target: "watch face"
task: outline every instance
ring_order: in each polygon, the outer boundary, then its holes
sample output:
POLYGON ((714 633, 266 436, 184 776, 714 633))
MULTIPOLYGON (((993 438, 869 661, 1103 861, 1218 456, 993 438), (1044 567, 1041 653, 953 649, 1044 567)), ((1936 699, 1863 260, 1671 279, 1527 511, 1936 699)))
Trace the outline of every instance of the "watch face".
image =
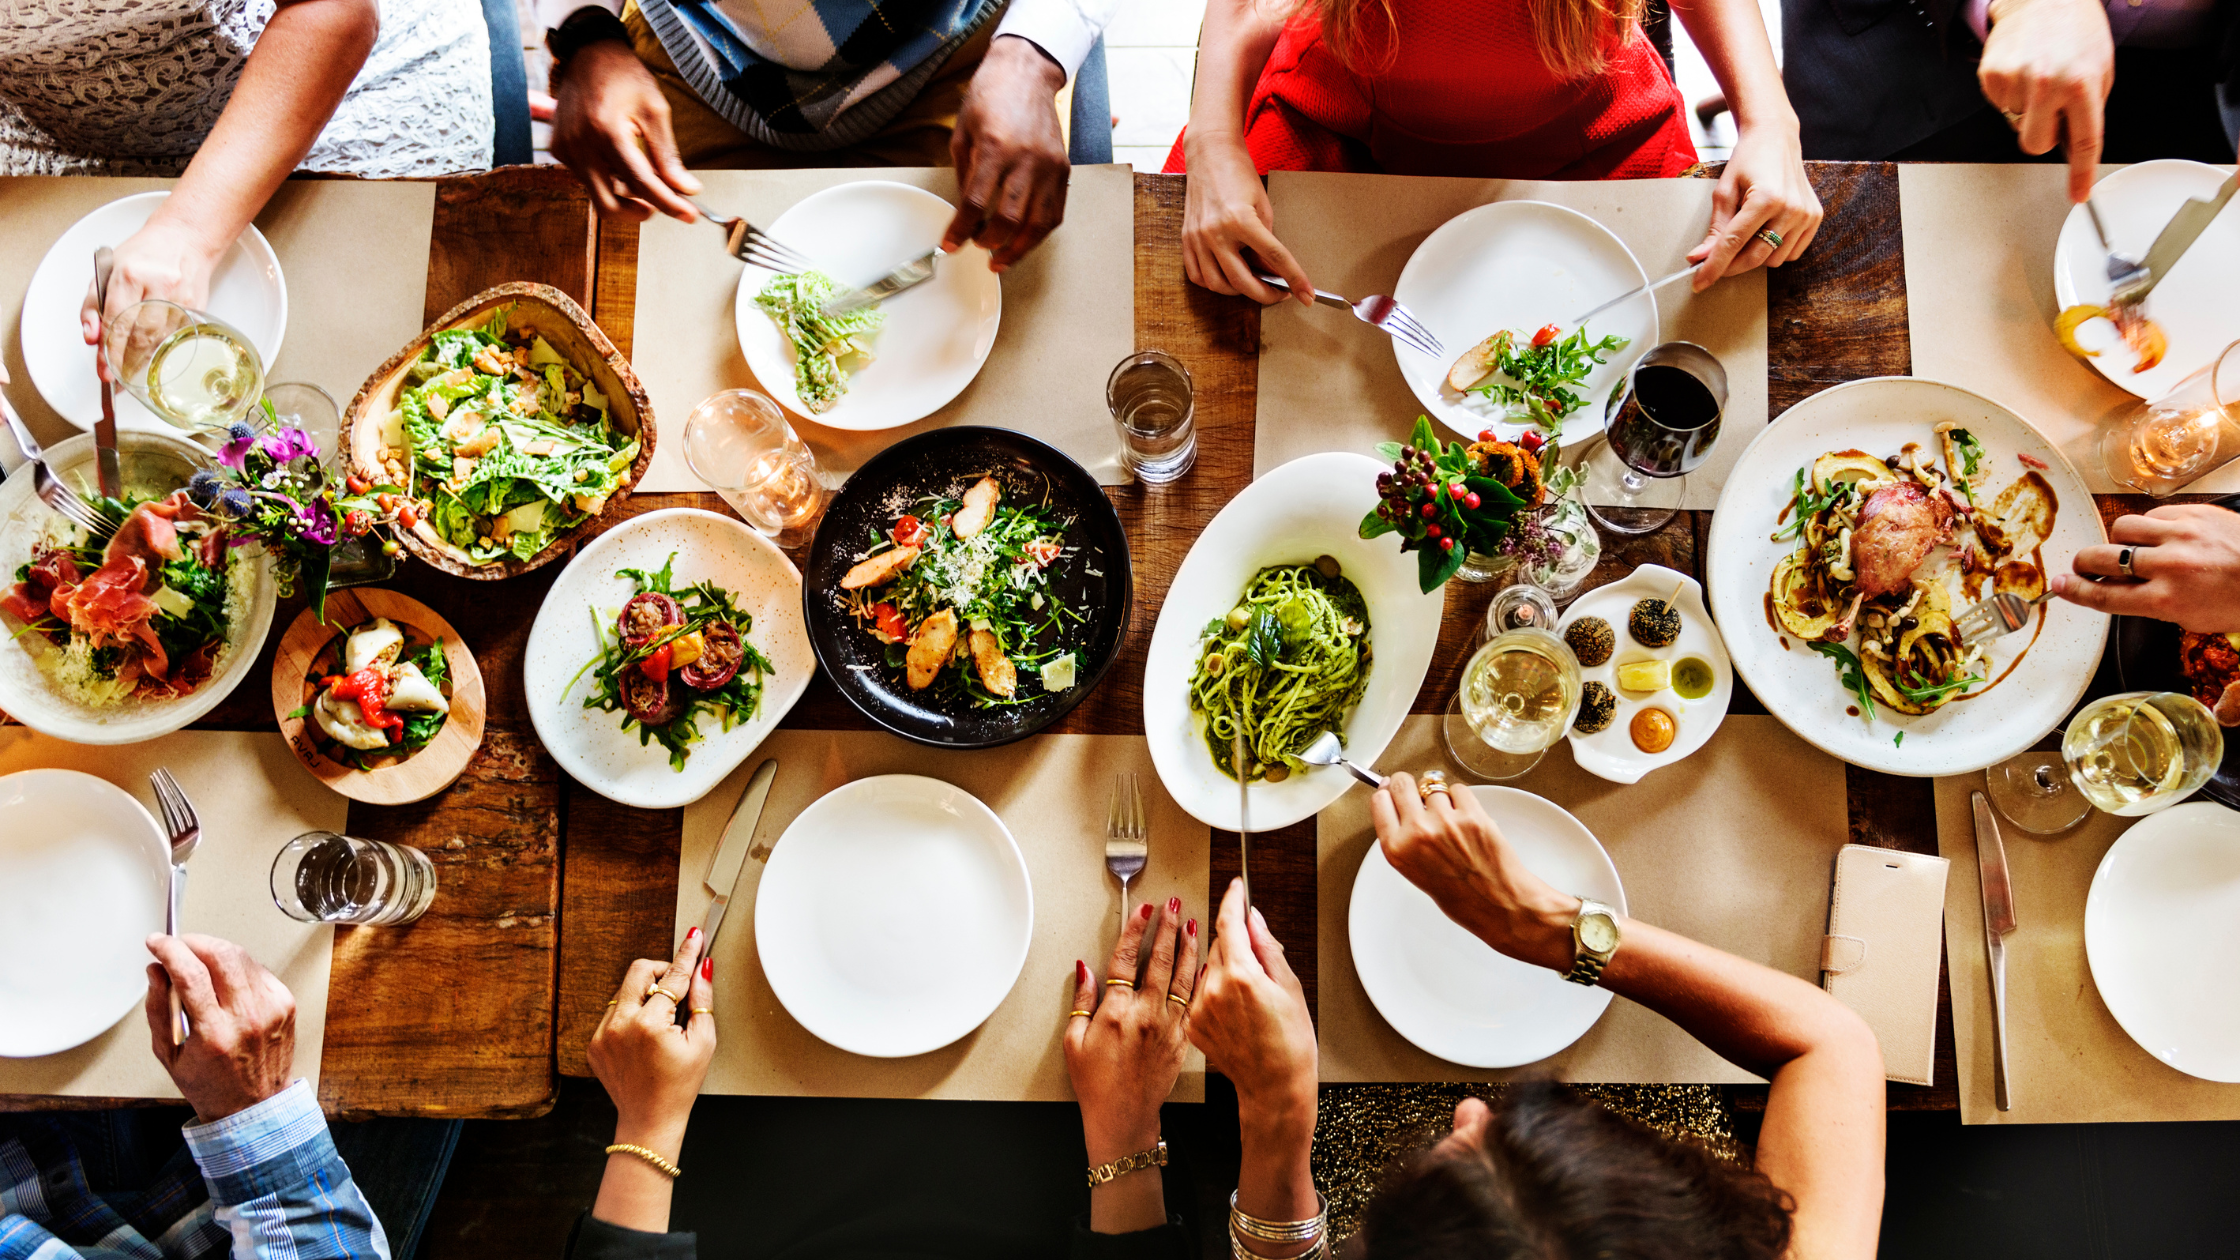
POLYGON ((1613 920, 1608 916, 1599 913, 1588 915, 1581 919, 1578 928, 1580 943, 1589 951, 1596 954, 1605 954, 1615 949, 1619 943, 1619 933, 1613 920))

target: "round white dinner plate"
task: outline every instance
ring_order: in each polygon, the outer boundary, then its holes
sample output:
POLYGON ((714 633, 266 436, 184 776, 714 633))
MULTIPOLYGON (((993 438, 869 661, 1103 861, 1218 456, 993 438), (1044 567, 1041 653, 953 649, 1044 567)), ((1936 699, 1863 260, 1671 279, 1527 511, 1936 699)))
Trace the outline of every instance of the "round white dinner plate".
MULTIPOLYGON (((2160 364, 2143 372, 2131 371, 2137 356, 2119 342, 2086 362, 2117 387, 2147 400, 2162 396, 2186 376, 2209 363, 2223 347, 2240 337, 2240 310, 2232 302, 2232 290, 2240 281, 2240 211, 2219 213, 2145 301, 2145 312, 2165 330, 2169 344, 2160 364)), ((2114 248, 2142 259, 2173 215, 2187 199, 2213 197, 2230 169, 2180 159, 2161 159, 2127 166, 2101 179, 2092 193, 2114 248)), ((2071 209, 2057 239, 2052 268, 2058 310, 2082 303, 2104 305, 2112 294, 2106 271, 2106 253, 2083 205, 2071 209)))
POLYGON ((2240 815, 2215 803, 2189 801, 2144 818, 2122 834, 2105 854, 2090 885, 2084 919, 2085 950, 2095 984, 2115 1020, 2148 1053, 2183 1073, 2211 1081, 2240 1083, 2240 1005, 2230 1000, 2233 960, 2240 955, 2240 815))
MULTIPOLYGON (((1509 1068, 1540 1061, 1571 1045, 1599 1019, 1613 997, 1606 988, 1573 984, 1555 972, 1502 955, 1446 916, 1431 898, 1392 869, 1378 844, 1371 845, 1355 879, 1347 926, 1357 975, 1376 1009, 1402 1037, 1430 1054, 1467 1067, 1509 1068)), ((1622 885, 1609 857, 1592 833, 1569 812, 1539 796, 1512 787, 1478 786, 1472 789, 1528 869, 1557 889, 1627 909, 1622 885)))
MULTIPOLYGON (((910 423, 946 406, 975 378, 991 351, 1001 320, 1001 284, 982 247, 970 243, 938 262, 934 277, 881 303, 886 320, 871 340, 873 360, 850 374, 847 391, 830 411, 811 413, 801 401, 794 385, 795 351, 774 320, 754 301, 775 273, 751 264, 744 266, 735 304, 735 322, 745 360, 764 391, 795 415, 835 430, 882 430, 910 423)), ((801 200, 767 226, 766 232, 845 286, 861 287, 937 247, 956 208, 931 192, 898 182, 863 181, 836 186, 801 200)))
MULTIPOLYGON (((1325 553, 1335 558, 1368 605, 1373 656, 1366 692, 1341 731, 1350 761, 1371 766, 1399 729, 1428 670, 1438 637, 1444 596, 1420 592, 1416 557, 1400 552, 1396 536, 1362 540, 1357 525, 1378 503, 1374 478, 1389 467, 1366 455, 1334 451, 1302 457, 1258 478, 1223 508, 1193 543, 1168 590, 1149 646, 1143 692, 1145 732, 1160 780, 1183 810, 1212 827, 1234 831, 1240 826, 1237 783, 1214 764, 1202 735, 1203 717, 1190 711, 1189 690, 1205 627, 1238 604, 1250 579, 1268 565, 1310 563, 1325 553)), ((1342 767, 1328 767, 1250 786, 1253 831, 1272 830, 1308 818, 1341 796, 1354 781, 1342 767)))
MULTIPOLYGON (((119 245, 144 225, 168 193, 155 191, 124 198, 95 209, 66 230, 46 252, 25 292, 20 325, 22 353, 35 387, 53 410, 80 428, 90 430, 101 414, 94 348, 84 343, 78 318, 91 279, 94 250, 119 245)), ((219 260, 203 310, 242 332, 258 350, 268 371, 280 352, 288 316, 287 290, 277 256, 254 224, 247 227, 219 260)), ((176 432, 120 387, 112 390, 119 427, 176 432)))
POLYGON ((1568 733, 1575 763, 1589 772, 1616 783, 1634 784, 1650 771, 1685 758, 1701 748, 1721 724, 1730 704, 1734 673, 1724 642, 1705 605, 1702 588, 1694 579, 1663 566, 1648 563, 1621 580, 1586 593, 1566 611, 1559 624, 1559 635, 1583 617, 1600 617, 1610 625, 1616 646, 1610 659, 1600 666, 1582 667, 1582 681, 1600 682, 1611 689, 1617 701, 1611 725, 1593 734, 1568 733), (1670 688, 1650 695, 1619 689, 1615 677, 1618 666, 1651 659, 1677 662, 1691 657, 1705 661, 1713 672, 1713 689, 1702 699, 1687 700, 1670 688), (1676 587, 1683 632, 1673 645, 1658 650, 1644 647, 1627 631, 1631 609, 1640 599, 1673 599, 1676 587), (1661 753, 1645 753, 1634 743, 1628 726, 1640 709, 1663 708, 1677 723, 1673 743, 1661 753))
POLYGON ((804 1028, 830 1044, 858 1055, 893 1058, 923 1054, 948 1045, 981 1025, 1011 992, 1026 959, 1034 927, 1033 893, 1024 859, 1002 819, 972 794, 940 780, 912 775, 884 775, 853 781, 823 796, 795 818, 774 846, 755 898, 757 952, 774 995, 804 1028))
MULTIPOLYGON (((1444 354, 1435 359, 1394 338, 1393 349, 1404 378, 1430 416, 1470 439, 1493 423, 1499 407, 1479 395, 1457 395, 1444 385, 1448 371, 1459 354, 1503 328, 1529 336, 1546 324, 1566 325, 1577 316, 1649 280, 1628 246, 1597 221, 1569 208, 1537 201, 1503 201, 1476 207, 1444 223, 1418 246, 1403 269, 1393 294, 1443 345, 1444 354)), ((1591 340, 1615 333, 1630 340, 1590 374, 1581 390, 1589 401, 1565 420, 1563 439, 1574 443, 1601 431, 1608 399, 1636 358, 1657 344, 1659 326, 1655 294, 1646 294, 1592 319, 1587 330, 1591 340)), ((1496 426, 1512 435, 1525 426, 1503 421, 1496 426)))
POLYGON ((147 935, 164 930, 169 878, 168 843, 145 808, 128 793, 100 778, 70 770, 32 769, 0 777, 0 1058, 53 1054, 89 1041, 144 1004, 147 935))
POLYGON ((612 801, 642 809, 675 809, 700 799, 751 754, 803 694, 816 667, 803 619, 799 572, 775 545, 734 518, 681 507, 637 515, 606 531, 577 553, 544 597, 526 645, 524 681, 532 722, 539 739, 569 775, 612 801), (703 713, 698 720, 702 741, 693 745, 683 770, 672 770, 666 748, 621 727, 623 714, 583 706, 591 687, 585 665, 601 652, 599 634, 613 635, 613 623, 635 588, 619 569, 660 570, 674 553, 673 590, 709 580, 728 591, 753 620, 743 635, 772 661, 776 672, 765 680, 760 705, 754 716, 725 730, 715 716, 703 713))
POLYGON ((1952 419, 1972 431, 1986 450, 1981 476, 1994 496, 2028 470, 2020 455, 2036 457, 2058 502, 2054 528, 2040 550, 2047 575, 2069 571, 2078 549, 2107 541, 2098 511, 2082 479, 2060 450, 2014 412, 1980 395, 1943 383, 1904 376, 1857 380, 1822 391, 1793 406, 1758 433, 1731 470, 1713 518, 1706 557, 1710 601, 1736 671, 1769 711, 1811 744, 1847 762, 1887 773, 1918 776, 1964 774, 2022 752, 2066 719, 2091 681, 2107 638, 2109 617, 2057 598, 2042 604, 2044 626, 2004 636, 1988 650, 1993 685, 1923 716, 1903 716, 1877 704, 1871 723, 1862 719, 1832 660, 1773 627, 1766 599, 1774 568, 1797 544, 1770 539, 1799 471, 1824 452, 1860 449, 1887 459, 1909 441, 1936 452, 1935 424, 1952 419))

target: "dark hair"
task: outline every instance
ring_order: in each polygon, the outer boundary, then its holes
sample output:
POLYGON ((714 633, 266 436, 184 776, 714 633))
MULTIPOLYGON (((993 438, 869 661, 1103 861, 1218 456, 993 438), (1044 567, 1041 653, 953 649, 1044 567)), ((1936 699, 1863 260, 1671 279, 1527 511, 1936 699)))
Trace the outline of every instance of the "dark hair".
POLYGON ((1761 1174, 1727 1164, 1700 1147, 1668 1140, 1559 1084, 1532 1082, 1515 1085, 1493 1107, 1482 1145, 1460 1153, 1420 1152, 1388 1177, 1363 1218, 1366 1254, 1374 1260, 1684 1260, 1777 1260, 1788 1244, 1794 1201, 1761 1174))

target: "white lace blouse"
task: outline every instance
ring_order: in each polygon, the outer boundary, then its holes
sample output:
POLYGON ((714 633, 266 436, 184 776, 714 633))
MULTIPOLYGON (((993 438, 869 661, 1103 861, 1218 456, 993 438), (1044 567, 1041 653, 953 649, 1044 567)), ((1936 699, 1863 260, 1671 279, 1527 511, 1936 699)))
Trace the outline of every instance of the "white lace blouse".
MULTIPOLYGON (((0 174, 176 175, 182 171, 217 120, 261 31, 274 12, 273 0, 0 0, 0 174)), ((366 63, 302 164, 303 170, 377 177, 412 177, 488 168, 492 158, 493 122, 488 37, 479 0, 380 0, 380 36, 366 63)))

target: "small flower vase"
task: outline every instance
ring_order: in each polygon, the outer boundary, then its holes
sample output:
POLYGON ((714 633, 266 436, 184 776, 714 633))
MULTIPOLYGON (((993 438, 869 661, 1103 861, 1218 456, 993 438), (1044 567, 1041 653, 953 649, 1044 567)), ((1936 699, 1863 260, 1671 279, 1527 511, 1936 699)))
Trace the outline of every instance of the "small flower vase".
POLYGON ((1532 567, 1526 578, 1558 600, 1566 599, 1577 590, 1596 565, 1602 552, 1602 543, 1586 509, 1579 500, 1568 495, 1558 499, 1541 510, 1540 525, 1556 548, 1552 557, 1532 567))
POLYGON ((1472 583, 1486 583, 1505 579, 1517 566, 1516 556, 1484 553, 1472 550, 1468 552, 1464 562, 1454 575, 1454 580, 1472 583))

